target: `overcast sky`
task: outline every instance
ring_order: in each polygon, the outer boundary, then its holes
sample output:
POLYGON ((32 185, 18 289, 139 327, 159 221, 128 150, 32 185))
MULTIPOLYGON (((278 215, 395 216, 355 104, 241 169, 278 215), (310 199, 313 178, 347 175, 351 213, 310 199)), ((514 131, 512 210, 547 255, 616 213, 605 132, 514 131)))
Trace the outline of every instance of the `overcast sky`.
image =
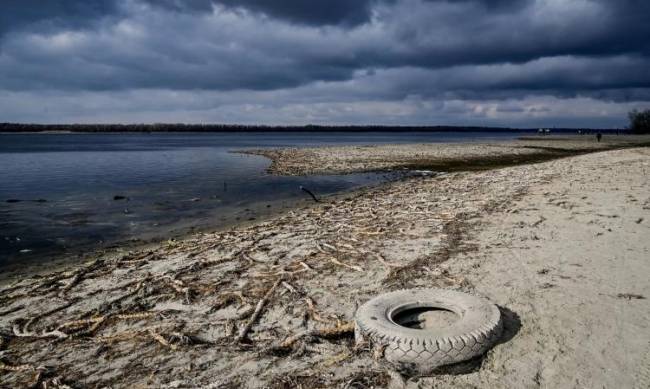
POLYGON ((476 125, 525 127, 554 126, 620 127, 626 125, 626 113, 633 108, 650 108, 650 0, 70 0, 0 0, 0 122, 79 123, 185 122, 190 123, 476 125))

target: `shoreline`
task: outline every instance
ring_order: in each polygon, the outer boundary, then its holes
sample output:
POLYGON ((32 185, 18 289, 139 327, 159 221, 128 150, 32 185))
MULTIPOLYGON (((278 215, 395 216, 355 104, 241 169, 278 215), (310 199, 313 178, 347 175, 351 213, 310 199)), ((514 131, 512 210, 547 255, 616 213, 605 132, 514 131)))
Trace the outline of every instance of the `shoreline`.
MULTIPOLYGON (((38 275, 55 270, 70 270, 80 265, 84 258, 112 258, 133 251, 143 250, 160 245, 168 240, 181 240, 188 239, 197 234, 224 231, 250 225, 260 221, 264 221, 284 213, 311 205, 311 201, 307 199, 284 202, 274 205, 269 213, 259 203, 256 207, 255 221, 248 221, 242 212, 242 219, 224 224, 212 225, 196 228, 190 224, 177 226, 163 234, 141 236, 136 239, 119 239, 106 245, 100 246, 91 244, 66 251, 45 253, 37 257, 29 258, 22 262, 5 265, 0 270, 0 287, 19 277, 38 275)), ((367 169, 354 168, 343 172, 334 170, 315 172, 322 174, 343 174, 371 172, 387 172, 417 170, 432 170, 436 172, 484 170, 502 167, 541 162, 547 160, 564 157, 571 154, 565 152, 555 153, 544 151, 538 154, 533 153, 524 155, 514 161, 507 155, 492 159, 485 156, 477 158, 475 166, 467 159, 459 161, 447 157, 447 162, 436 166, 424 164, 420 166, 409 162, 403 154, 397 157, 406 160, 392 167, 367 169), (448 168, 454 164, 453 170, 448 168)), ((283 154, 294 149, 281 149, 245 150, 231 150, 235 153, 258 155, 269 159, 270 163, 267 173, 277 175, 295 175, 290 172, 275 168, 276 164, 285 160, 289 156, 296 159, 293 161, 306 167, 310 164, 303 158, 299 158, 294 154, 283 154)), ((389 144, 372 146, 325 146, 318 149, 380 148, 393 147, 389 144)), ((326 195, 327 198, 334 199, 351 193, 365 190, 377 186, 371 185, 336 194, 326 195)), ((485 144, 452 143, 452 147, 460 150, 470 147, 480 147, 485 144)), ((420 146, 447 147, 449 144, 406 144, 398 146, 407 148, 420 146)), ((309 150, 314 148, 303 148, 302 150, 309 150)), ((375 164, 376 160, 369 162, 375 164)), ((507 142, 499 142, 503 145, 507 142)))
MULTIPOLYGON (((137 385, 171 387, 211 385, 262 387, 281 387, 294 384, 313 387, 334 386, 363 378, 365 383, 385 387, 392 378, 383 364, 373 359, 371 350, 354 349, 349 327, 357 305, 380 292, 408 287, 437 286, 484 294, 505 309, 506 339, 485 357, 461 366, 443 370, 433 378, 424 378, 419 382, 452 387, 460 385, 527 386, 540 377, 550 386, 567 385, 573 380, 569 371, 554 375, 552 370, 536 370, 534 364, 507 366, 526 359, 527 352, 543 361, 563 355, 552 348, 535 348, 534 344, 572 343, 573 322, 558 327, 553 315, 541 317, 527 306, 542 304, 561 319, 573 312, 562 308, 562 296, 590 308, 589 315, 605 314, 612 307, 592 300, 599 280, 610 273, 593 273, 603 267, 600 261, 570 277, 582 282, 563 280, 562 250, 570 250, 553 237, 580 229, 567 223, 586 214, 595 221, 589 226, 606 245, 589 254, 595 258, 620 237, 614 224, 624 222, 628 261, 636 266, 617 270, 630 290, 606 292, 615 296, 619 292, 649 297, 648 288, 634 279, 644 252, 644 240, 629 235, 629 229, 647 228, 647 221, 629 220, 631 215, 650 211, 650 198, 640 198, 648 186, 644 168, 650 165, 648 148, 628 148, 505 168, 419 176, 339 195, 231 230, 200 234, 109 259, 96 259, 65 271, 23 280, 1 290, 0 349, 9 351, 5 365, 26 367, 1 377, 18 388, 29 380, 36 365, 54 366, 50 373, 73 385, 122 387, 137 385), (533 261, 523 246, 556 247, 535 254, 546 261, 513 266, 524 275, 504 268, 502 248, 533 261), (244 342, 236 342, 238 328, 244 328, 255 305, 268 293, 273 294, 244 342), (307 339, 283 348, 277 342, 307 330, 332 331, 321 339, 307 339), (579 198, 596 194, 595 188, 610 196, 593 202, 579 198), (610 217, 623 201, 630 210, 624 216, 610 217), (530 327, 541 319, 549 324, 532 331, 530 327), (561 285, 554 295, 551 283, 561 285), (593 174, 607 168, 608 175, 593 174), (575 214, 574 207, 588 207, 575 214)), ((596 360, 592 371, 578 363, 581 386, 599 381, 603 362, 596 360)), ((623 303, 641 307, 640 315, 628 318, 635 326, 647 324, 648 312, 643 298, 623 303)), ((621 369, 606 381, 620 382, 630 369, 621 369)), ((394 146, 377 146, 367 155, 375 156, 380 148, 395 150, 394 146)), ((643 351, 636 348, 624 350, 638 359, 643 351)), ((371 162, 352 158, 355 168, 371 162)), ((593 359, 592 354, 580 354, 579 362, 593 359)), ((611 338, 606 328, 592 330, 611 338)), ((573 243, 594 237, 574 237, 573 243)))
MULTIPOLYGON (((537 151, 538 141, 558 140, 564 142, 577 137, 567 136, 543 137, 533 138, 534 144, 523 144, 518 141, 479 143, 440 143, 357 146, 325 146, 321 147, 232 150, 232 153, 258 155, 271 160, 267 173, 275 175, 346 174, 373 172, 421 171, 437 173, 477 171, 544 162, 550 160, 595 152, 589 142, 573 145, 574 149, 564 146, 556 150, 549 148, 537 151), (333 166, 329 160, 323 165, 326 169, 318 170, 313 167, 320 162, 311 158, 314 150, 329 152, 335 150, 334 157, 356 150, 363 150, 352 165, 344 166, 349 161, 343 161, 344 167, 333 166), (414 148, 419 149, 424 147, 433 150, 435 159, 423 159, 414 148), (388 150, 388 155, 378 159, 367 154, 376 150, 388 150), (445 149, 453 152, 441 155, 437 151, 445 149), (507 152, 514 147, 519 150, 515 153, 507 152), (398 153, 394 156, 392 148, 398 148, 398 153), (302 170, 293 170, 293 166, 300 166, 302 170), (458 155, 470 155, 461 159, 458 155)), ((285 213, 313 205, 307 198, 275 206, 266 213, 259 203, 254 221, 244 219, 220 225, 213 225, 196 228, 190 225, 178 226, 164 234, 149 235, 135 239, 118 240, 102 247, 92 245, 77 248, 67 252, 47 253, 40 257, 28 259, 27 261, 4 266, 0 275, 0 288, 20 277, 40 275, 53 271, 66 271, 76 268, 84 262, 81 258, 102 258, 111 259, 132 251, 140 251, 159 246, 169 240, 187 240, 198 234, 225 231, 244 227, 271 219, 285 213)), ((383 183, 325 196, 326 199, 333 200, 390 183, 383 183)), ((601 149, 621 147, 621 143, 601 145, 601 149)), ((634 138, 633 143, 650 142, 650 136, 645 139, 634 138)), ((585 137, 578 137, 581 142, 585 137)))
POLYGON ((563 136, 536 136, 520 138, 514 141, 463 143, 433 143, 359 146, 334 146, 295 148, 241 150, 237 152, 268 157, 272 162, 267 171, 271 174, 291 175, 334 174, 342 174, 410 169, 424 169, 438 171, 467 171, 489 169, 550 160, 558 158, 624 148, 650 146, 650 135, 634 135, 606 136, 601 143, 586 135, 567 135, 563 136))
POLYGON ((24 262, 14 263, 0 267, 0 288, 12 282, 17 278, 38 276, 56 271, 70 271, 82 266, 86 261, 82 258, 98 258, 110 260, 118 256, 132 252, 145 251, 159 246, 168 241, 179 241, 190 239, 196 235, 226 231, 245 227, 274 218, 289 211, 303 208, 310 205, 310 201, 306 199, 298 199, 294 201, 286 200, 279 200, 275 202, 266 201, 250 205, 254 213, 240 211, 241 216, 239 220, 231 220, 226 223, 197 227, 188 222, 183 225, 177 225, 171 230, 164 233, 142 236, 137 238, 118 240, 101 247, 91 245, 75 248, 65 252, 45 253, 37 257, 28 259, 24 262), (273 206, 269 208, 265 206, 269 203, 273 206), (254 219, 250 220, 252 214, 254 219))
MULTIPOLYGON (((81 266, 91 258, 110 260, 129 253, 149 250, 158 247, 168 241, 181 241, 193 238, 198 235, 222 232, 249 227, 258 223, 262 223, 292 211, 304 210, 316 204, 305 193, 305 198, 288 200, 265 201, 248 205, 251 212, 244 210, 231 214, 235 219, 225 223, 214 224, 197 227, 188 222, 183 225, 178 225, 166 233, 142 236, 134 239, 117 240, 102 247, 91 245, 84 247, 79 247, 66 252, 46 253, 38 257, 27 259, 26 261, 7 265, 0 267, 0 288, 14 282, 19 278, 39 276, 53 272, 72 271, 81 266)), ((357 188, 331 194, 317 194, 320 200, 327 201, 343 198, 355 193, 359 193, 404 179, 404 177, 399 177, 383 183, 367 185, 357 188)))

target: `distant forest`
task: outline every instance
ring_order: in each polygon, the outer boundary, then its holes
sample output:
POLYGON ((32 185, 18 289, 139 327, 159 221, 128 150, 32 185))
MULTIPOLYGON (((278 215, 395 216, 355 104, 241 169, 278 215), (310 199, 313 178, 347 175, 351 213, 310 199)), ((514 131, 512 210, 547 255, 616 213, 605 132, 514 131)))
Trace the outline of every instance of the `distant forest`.
MULTIPOLYGON (((535 131, 539 129, 523 129, 498 127, 458 126, 405 126, 371 125, 328 126, 316 125, 294 126, 244 125, 222 124, 36 124, 0 123, 0 132, 329 132, 333 131, 348 132, 528 132, 535 131)), ((579 129, 566 129, 552 129, 553 132, 570 132, 575 133, 579 129)), ((591 131, 586 129, 582 131, 591 131)))

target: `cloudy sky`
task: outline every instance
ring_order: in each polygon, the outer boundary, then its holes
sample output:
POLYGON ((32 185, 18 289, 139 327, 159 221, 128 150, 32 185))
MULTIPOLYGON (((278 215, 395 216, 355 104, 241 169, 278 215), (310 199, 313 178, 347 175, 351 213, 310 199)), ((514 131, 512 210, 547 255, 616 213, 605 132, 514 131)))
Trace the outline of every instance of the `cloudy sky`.
POLYGON ((79 123, 185 122, 193 123, 462 125, 608 127, 626 126, 626 113, 633 108, 650 108, 650 1, 644 0, 75 0, 1 0, 0 5, 0 122, 79 123))

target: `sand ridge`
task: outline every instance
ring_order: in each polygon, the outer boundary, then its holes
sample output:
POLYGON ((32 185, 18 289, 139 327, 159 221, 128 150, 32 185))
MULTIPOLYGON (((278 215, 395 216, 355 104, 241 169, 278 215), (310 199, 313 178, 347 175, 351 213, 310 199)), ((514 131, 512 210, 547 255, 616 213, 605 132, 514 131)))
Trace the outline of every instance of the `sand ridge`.
POLYGON ((606 135, 601 143, 589 135, 564 135, 562 136, 527 136, 514 141, 465 143, 443 143, 397 144, 358 146, 342 146, 243 150, 238 152, 265 156, 271 159, 272 163, 268 170, 273 174, 294 175, 323 174, 335 174, 398 169, 427 169, 439 171, 461 171, 519 164, 523 162, 538 162, 565 156, 578 155, 583 153, 650 144, 650 136, 642 135, 630 136, 606 135))

